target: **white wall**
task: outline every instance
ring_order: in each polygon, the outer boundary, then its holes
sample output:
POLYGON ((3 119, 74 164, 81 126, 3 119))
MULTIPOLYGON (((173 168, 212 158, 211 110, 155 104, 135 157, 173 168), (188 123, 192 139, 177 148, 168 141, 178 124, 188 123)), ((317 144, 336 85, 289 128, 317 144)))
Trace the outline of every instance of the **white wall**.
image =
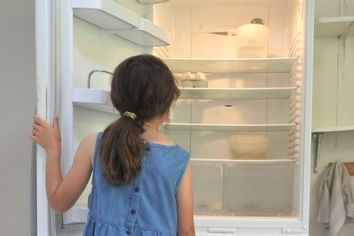
POLYGON ((248 23, 254 18, 262 18, 265 24, 269 29, 268 57, 272 57, 289 56, 289 44, 292 43, 290 39, 292 28, 290 7, 293 1, 272 2, 266 1, 242 1, 214 1, 214 4, 207 4, 202 1, 176 1, 171 2, 155 6, 156 13, 155 18, 157 23, 166 28, 172 36, 172 43, 168 50, 170 57, 236 57, 237 36, 228 36, 210 33, 213 32, 226 32, 231 31, 235 33, 237 28, 242 25, 248 23))
POLYGON ((32 152, 32 144, 30 137, 32 117, 34 112, 36 98, 35 91, 35 0, 2 0, 0 3, 0 68, 1 72, 0 79, 1 83, 0 90, 0 106, 1 110, 0 127, 0 148, 1 152, 0 157, 0 235, 13 236, 22 236, 35 235, 35 229, 36 225, 35 218, 35 161, 32 152))

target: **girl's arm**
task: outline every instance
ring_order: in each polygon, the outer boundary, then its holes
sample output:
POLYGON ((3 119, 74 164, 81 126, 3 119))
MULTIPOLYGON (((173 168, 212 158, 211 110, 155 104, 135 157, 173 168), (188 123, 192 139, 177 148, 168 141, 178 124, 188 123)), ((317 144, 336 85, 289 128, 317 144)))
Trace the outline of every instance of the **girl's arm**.
POLYGON ((95 134, 89 134, 82 140, 76 152, 72 166, 67 174, 63 179, 61 172, 60 157, 61 153, 60 149, 61 145, 61 139, 58 121, 58 117, 56 116, 53 121, 53 125, 51 126, 44 120, 36 116, 34 119, 32 134, 32 139, 38 144, 44 148, 46 152, 46 188, 47 196, 50 206, 57 212, 64 212, 74 205, 74 204, 81 194, 90 178, 92 168, 91 161, 94 149, 95 141, 95 134))
POLYGON ((176 197, 177 199, 178 226, 178 236, 194 236, 195 234, 193 215, 193 205, 192 182, 192 170, 190 162, 184 175, 181 183, 177 191, 176 197))

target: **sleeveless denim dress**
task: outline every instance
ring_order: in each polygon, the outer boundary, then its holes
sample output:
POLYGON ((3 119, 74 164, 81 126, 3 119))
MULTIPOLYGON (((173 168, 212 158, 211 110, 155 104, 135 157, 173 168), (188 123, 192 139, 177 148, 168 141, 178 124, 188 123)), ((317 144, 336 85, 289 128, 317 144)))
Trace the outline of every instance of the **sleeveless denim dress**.
POLYGON ((177 217, 176 194, 177 189, 182 179, 190 158, 189 153, 177 145, 169 146, 147 142, 146 149, 142 162, 142 167, 139 175, 132 180, 129 184, 120 186, 110 184, 101 174, 100 157, 98 153, 98 149, 102 133, 98 133, 96 139, 91 192, 89 198, 89 208, 88 221, 83 232, 85 236, 121 236, 125 235, 142 236, 175 236, 177 233, 177 217))

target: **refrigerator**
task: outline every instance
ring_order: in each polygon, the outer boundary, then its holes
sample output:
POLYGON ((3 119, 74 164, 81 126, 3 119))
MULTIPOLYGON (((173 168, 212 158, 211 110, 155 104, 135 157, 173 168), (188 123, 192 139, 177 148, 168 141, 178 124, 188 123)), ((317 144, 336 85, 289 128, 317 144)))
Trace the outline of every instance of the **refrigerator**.
MULTIPOLYGON (((81 0, 59 1, 37 0, 37 55, 39 59, 38 90, 38 113, 50 118, 56 113, 60 114, 62 141, 62 173, 66 173, 70 167, 76 147, 86 133, 101 131, 118 116, 109 99, 110 74, 119 63, 129 56, 145 53, 153 54, 163 59, 174 74, 182 94, 171 108, 170 121, 162 126, 161 130, 171 139, 190 152, 193 171, 194 216, 197 235, 308 235, 309 207, 309 188, 311 129, 312 53, 313 41, 313 0, 81 0), (241 29, 257 26, 255 31, 241 29)), ((52 212, 46 202, 44 179, 45 157, 40 150, 37 155, 37 235, 80 235, 87 218, 87 203, 91 185, 89 184, 75 205, 66 213, 59 215, 52 212)))

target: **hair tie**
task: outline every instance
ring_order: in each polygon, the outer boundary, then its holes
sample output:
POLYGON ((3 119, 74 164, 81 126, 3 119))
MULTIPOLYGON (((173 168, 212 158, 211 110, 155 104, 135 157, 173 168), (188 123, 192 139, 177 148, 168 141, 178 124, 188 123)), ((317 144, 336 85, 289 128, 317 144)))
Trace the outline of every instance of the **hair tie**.
POLYGON ((123 113, 124 116, 129 117, 134 120, 137 118, 136 114, 132 112, 127 111, 123 113))

